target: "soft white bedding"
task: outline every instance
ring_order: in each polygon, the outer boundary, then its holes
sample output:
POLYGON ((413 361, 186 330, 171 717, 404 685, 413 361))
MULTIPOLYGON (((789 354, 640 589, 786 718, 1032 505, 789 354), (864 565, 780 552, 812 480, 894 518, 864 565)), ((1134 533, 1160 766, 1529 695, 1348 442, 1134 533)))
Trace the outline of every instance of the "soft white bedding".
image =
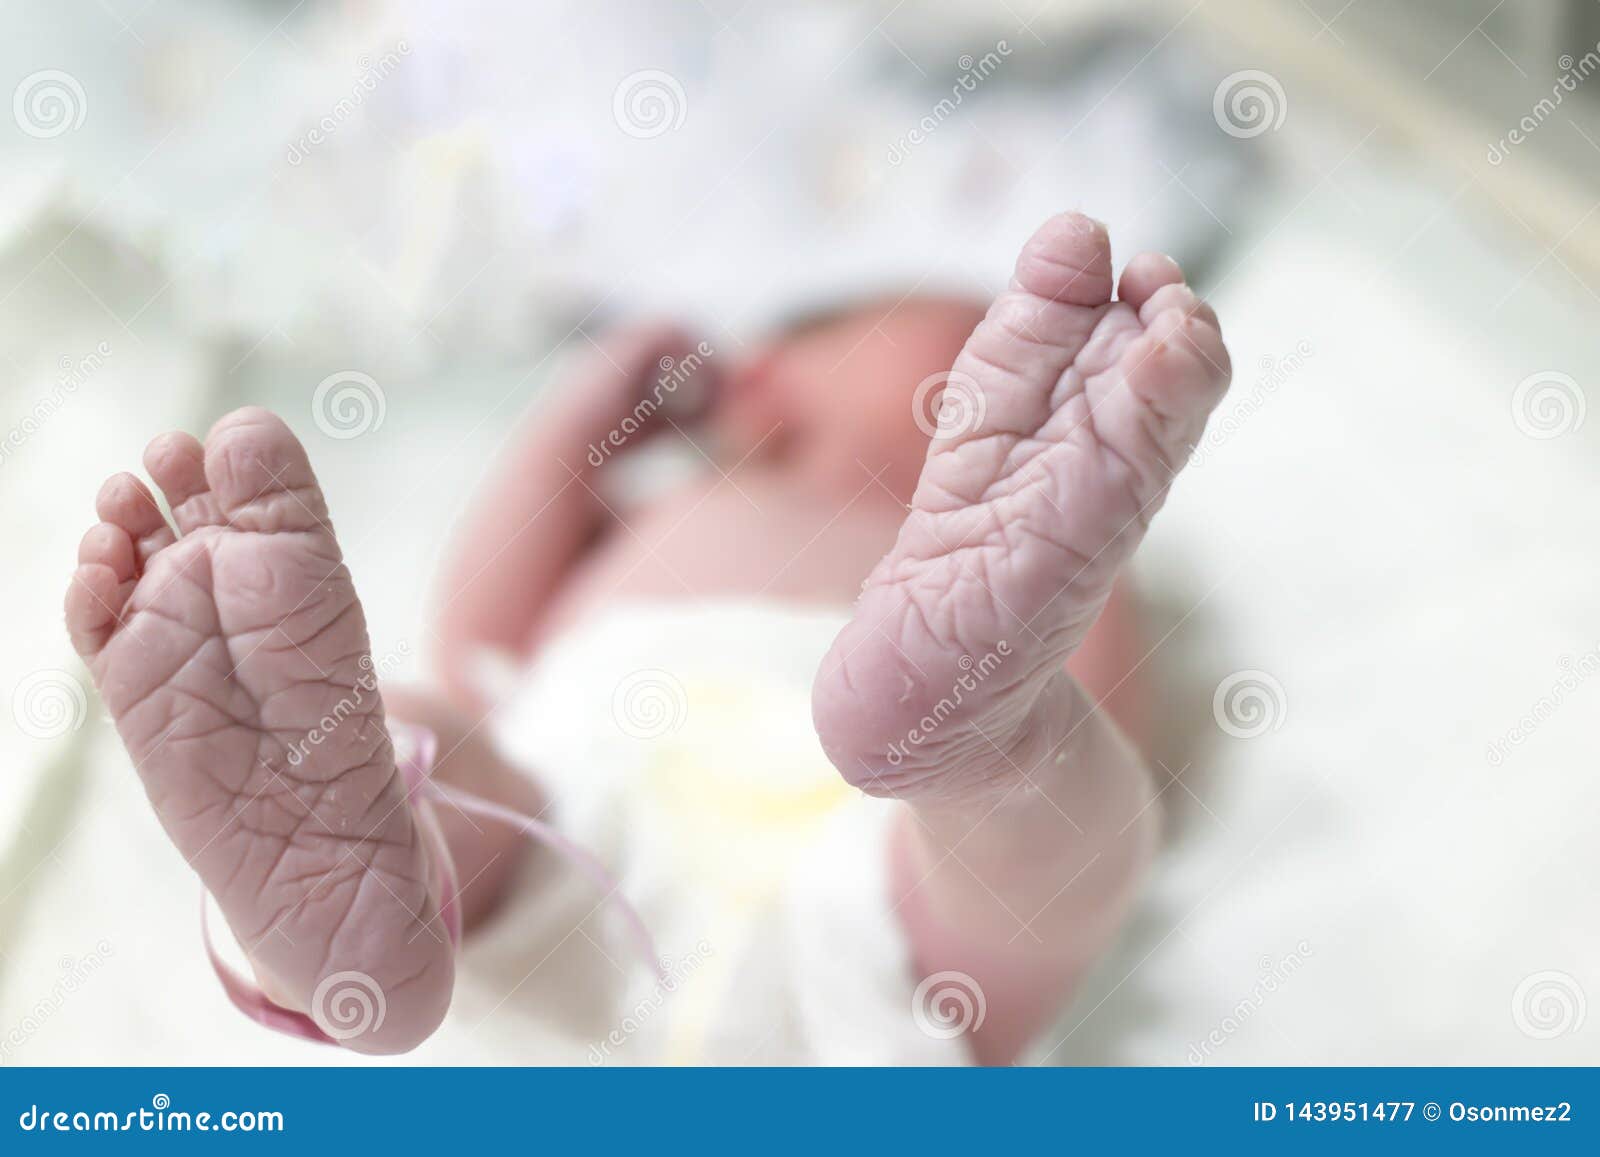
MULTIPOLYGON (((1598 358, 1589 294, 1454 181, 1431 185, 1357 126, 1319 125, 1297 120, 1301 149, 1247 215, 1232 202, 1207 276, 1236 362, 1236 385, 1205 454, 1158 520, 1137 567, 1147 609, 1172 839, 1135 926, 1040 1055, 1053 1063, 1568 1062, 1594 1059, 1585 993, 1600 993, 1600 922, 1586 893, 1600 853, 1587 828, 1600 800, 1591 767, 1599 679, 1569 677, 1600 644, 1591 515, 1600 421, 1548 439, 1512 409, 1519 381, 1552 370, 1590 387, 1598 358), (1241 739, 1213 720, 1217 686, 1241 671, 1266 672, 1273 727, 1241 739), (1528 736, 1492 761, 1489 747, 1521 726, 1528 736)), ((546 307, 526 335, 497 313, 471 317, 478 282, 450 243, 410 304, 380 300, 314 327, 247 302, 229 324, 199 333, 171 303, 198 265, 193 247, 157 245, 148 259, 114 226, 71 229, 80 213, 38 215, 36 196, 4 249, 0 331, 23 388, 6 393, 9 425, 50 385, 59 350, 113 346, 93 382, 0 468, 0 512, 6 536, 4 690, 42 668, 77 672, 55 622, 60 586, 102 474, 135 463, 145 436, 169 424, 199 425, 244 398, 276 404, 310 437, 309 388, 328 372, 381 357, 389 404, 382 436, 313 444, 381 652, 418 637, 432 549, 506 422, 550 369, 540 359, 567 325, 546 307), (372 326, 432 316, 437 332, 384 359, 372 326), (473 360, 487 324, 517 359, 473 360)), ((0 1036, 18 1030, 5 1062, 344 1063, 348 1057, 262 1034, 235 1016, 210 978, 196 938, 196 885, 161 835, 109 730, 90 717, 72 743, 0 728, 10 774, 1 785, 0 1036)), ((828 187, 800 160, 717 170, 698 191, 674 168, 663 185, 731 212, 700 215, 637 272, 615 236, 591 251, 548 244, 548 262, 521 280, 529 300, 587 310, 584 288, 624 286, 605 306, 678 299, 726 320, 743 337, 770 311, 863 274, 903 280, 928 236, 960 236, 948 273, 1003 277, 1008 251, 1034 218, 1070 200, 1149 240, 1168 232, 1204 249, 1206 212, 1137 196, 1162 179, 1149 159, 1115 155, 1111 126, 1092 119, 1054 167, 1009 185, 994 202, 963 201, 960 168, 857 221, 815 196, 795 209, 796 171, 811 194, 828 187), (793 283, 784 280, 815 231, 848 255, 793 283)), ((992 111, 1013 149, 1063 117, 1013 92, 992 111)), ((448 171, 501 155, 488 132, 411 160, 448 171)), ((606 184, 608 221, 653 221, 649 190, 606 184)), ((838 111, 818 104, 814 120, 779 124, 779 142, 809 141, 838 111)), ((898 95, 862 106, 888 123, 922 98, 898 95)), ((939 137, 976 144, 1002 130, 948 123, 939 137)), ((539 1061, 536 1039, 479 1061, 539 1061)), ((241 250, 241 261, 272 247, 268 228, 241 250)), ((1116 118, 1155 117, 1160 111, 1117 102, 1116 118)))

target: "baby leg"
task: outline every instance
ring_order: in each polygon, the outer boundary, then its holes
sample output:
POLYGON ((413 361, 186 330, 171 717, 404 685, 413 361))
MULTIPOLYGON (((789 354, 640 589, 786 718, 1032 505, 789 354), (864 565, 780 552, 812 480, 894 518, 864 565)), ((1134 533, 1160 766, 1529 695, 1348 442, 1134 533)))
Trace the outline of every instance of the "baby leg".
POLYGON ((1044 1024, 1118 929, 1156 836, 1154 793, 1141 761, 1064 666, 1097 617, 1229 379, 1228 359, 1213 312, 1188 289, 1175 262, 1154 254, 1134 259, 1114 302, 1110 250, 1101 225, 1068 213, 1046 223, 1024 247, 1011 284, 972 336, 950 375, 940 434, 932 442, 913 505, 893 550, 872 573, 854 616, 819 669, 814 694, 814 717, 825 749, 848 780, 865 791, 908 803, 892 862, 905 927, 920 968, 969 972, 985 993, 988 1018, 972 1040, 980 1061, 1010 1062, 1044 1024))

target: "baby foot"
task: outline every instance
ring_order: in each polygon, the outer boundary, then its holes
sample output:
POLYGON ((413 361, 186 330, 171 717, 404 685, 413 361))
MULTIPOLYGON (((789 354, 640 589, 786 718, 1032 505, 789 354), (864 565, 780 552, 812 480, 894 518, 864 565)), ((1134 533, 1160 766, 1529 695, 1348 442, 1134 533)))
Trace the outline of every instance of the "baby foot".
POLYGON ((814 718, 824 749, 849 782, 871 794, 955 796, 1011 786, 1047 758, 1065 758, 1067 739, 1092 703, 1063 671, 1064 662, 1084 638, 1229 382, 1229 362, 1214 314, 1185 284, 1171 258, 1147 254, 1129 264, 1114 303, 1110 250, 1104 227, 1080 214, 1064 214, 1046 222, 1023 248, 1011 284, 970 338, 945 384, 941 416, 909 514, 891 553, 872 571, 855 614, 821 665, 814 689, 814 718))
POLYGON ((303 448, 280 419, 263 409, 242 409, 217 422, 203 446, 188 434, 170 433, 150 443, 144 464, 171 504, 176 533, 141 482, 127 473, 108 479, 96 502, 101 521, 86 534, 66 603, 68 630, 127 746, 162 825, 216 900, 273 1000, 310 1015, 348 1047, 365 1052, 396 1052, 415 1046, 436 1027, 448 1005, 453 982, 453 949, 433 891, 431 865, 396 766, 373 676, 365 619, 303 448))

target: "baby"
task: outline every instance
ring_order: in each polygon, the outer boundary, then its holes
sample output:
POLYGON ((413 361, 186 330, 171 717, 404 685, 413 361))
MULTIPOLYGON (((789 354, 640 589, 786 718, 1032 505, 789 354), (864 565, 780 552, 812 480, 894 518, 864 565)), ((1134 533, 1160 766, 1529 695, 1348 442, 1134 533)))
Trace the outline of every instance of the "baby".
MULTIPOLYGON (((616 605, 779 605, 826 624, 809 700, 820 751, 855 792, 830 789, 882 817, 881 839, 864 837, 860 888, 882 871, 881 928, 827 947, 830 967, 866 976, 865 941, 892 943, 907 1000, 919 978, 960 975, 982 1006, 962 1023, 970 1059, 989 1064, 1018 1060, 1118 932, 1157 839, 1157 810, 1148 773, 1110 716, 1131 719, 1127 684, 1142 660, 1114 585, 1230 379, 1217 319, 1164 255, 1136 256, 1114 285, 1109 240, 1100 224, 1072 212, 1047 221, 1022 248, 1009 289, 986 309, 954 299, 907 297, 812 319, 734 363, 664 326, 615 335, 583 376, 534 413, 466 517, 442 574, 437 690, 353 694, 373 670, 364 615, 304 449, 278 417, 253 407, 224 416, 204 441, 173 432, 151 442, 143 463, 170 506, 170 521, 143 483, 126 472, 106 481, 66 599, 66 621, 167 832, 217 902, 268 998, 304 1014, 331 976, 360 973, 382 992, 385 1014, 341 1044, 369 1054, 411 1050, 440 1027, 457 984, 456 917, 470 931, 541 889, 516 828, 417 801, 398 769, 388 721, 426 726, 439 738, 435 782, 563 824, 562 791, 507 759, 478 725, 513 708, 488 701, 476 672, 486 651, 506 652, 535 664, 564 644, 574 665, 608 659, 581 632, 616 605), (715 455, 700 481, 631 509, 614 485, 639 443, 687 434, 715 455), (681 392, 660 376, 665 365, 693 369, 681 392)), ((739 748, 741 772, 757 784, 810 752, 780 735, 788 719, 739 748)), ((667 873, 623 887, 655 896, 655 908, 702 885, 667 873)), ((636 812, 650 785, 629 781, 600 810, 636 812)), ((615 773, 599 759, 568 777, 579 787, 615 773)), ((723 906, 723 941, 751 904, 723 906)), ((725 875, 767 878, 752 854, 725 875)), ((582 720, 544 718, 547 733, 576 732, 582 720)), ((742 640, 773 659, 779 640, 742 640)), ((819 1047, 805 1060, 856 1060, 819 1047)))

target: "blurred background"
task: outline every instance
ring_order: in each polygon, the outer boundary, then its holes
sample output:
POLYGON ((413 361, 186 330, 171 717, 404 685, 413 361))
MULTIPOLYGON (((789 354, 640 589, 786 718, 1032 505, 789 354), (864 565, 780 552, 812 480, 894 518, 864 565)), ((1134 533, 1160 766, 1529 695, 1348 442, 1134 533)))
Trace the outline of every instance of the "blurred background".
MULTIPOLYGON (((13 110, 0 132, 0 1063, 342 1063, 349 1058, 256 1031, 231 1010, 204 963, 193 878, 163 839, 60 626, 59 602, 99 484, 166 427, 196 430, 246 401, 277 408, 309 444, 368 610, 377 652, 427 653, 419 634, 442 534, 510 426, 587 336, 641 312, 681 314, 722 346, 743 347, 791 312, 872 288, 1001 287, 1019 242, 1049 213, 1076 206, 1108 222, 1120 261, 1147 247, 1174 252, 1223 316, 1236 382, 1135 566, 1160 726, 1157 770, 1172 837, 1132 930, 1052 1035, 1048 1063, 1591 1063, 1600 1058, 1600 916, 1592 902, 1600 620, 1592 497, 1600 480, 1600 416, 1586 420, 1600 366, 1600 8, 1580 0, 916 0, 813 4, 699 0, 588 3, 101 0, 72 6, 8 2, 0 70, 13 110)), ((412 1060, 539 1061, 541 1054, 484 1055, 445 1032, 412 1060)))

